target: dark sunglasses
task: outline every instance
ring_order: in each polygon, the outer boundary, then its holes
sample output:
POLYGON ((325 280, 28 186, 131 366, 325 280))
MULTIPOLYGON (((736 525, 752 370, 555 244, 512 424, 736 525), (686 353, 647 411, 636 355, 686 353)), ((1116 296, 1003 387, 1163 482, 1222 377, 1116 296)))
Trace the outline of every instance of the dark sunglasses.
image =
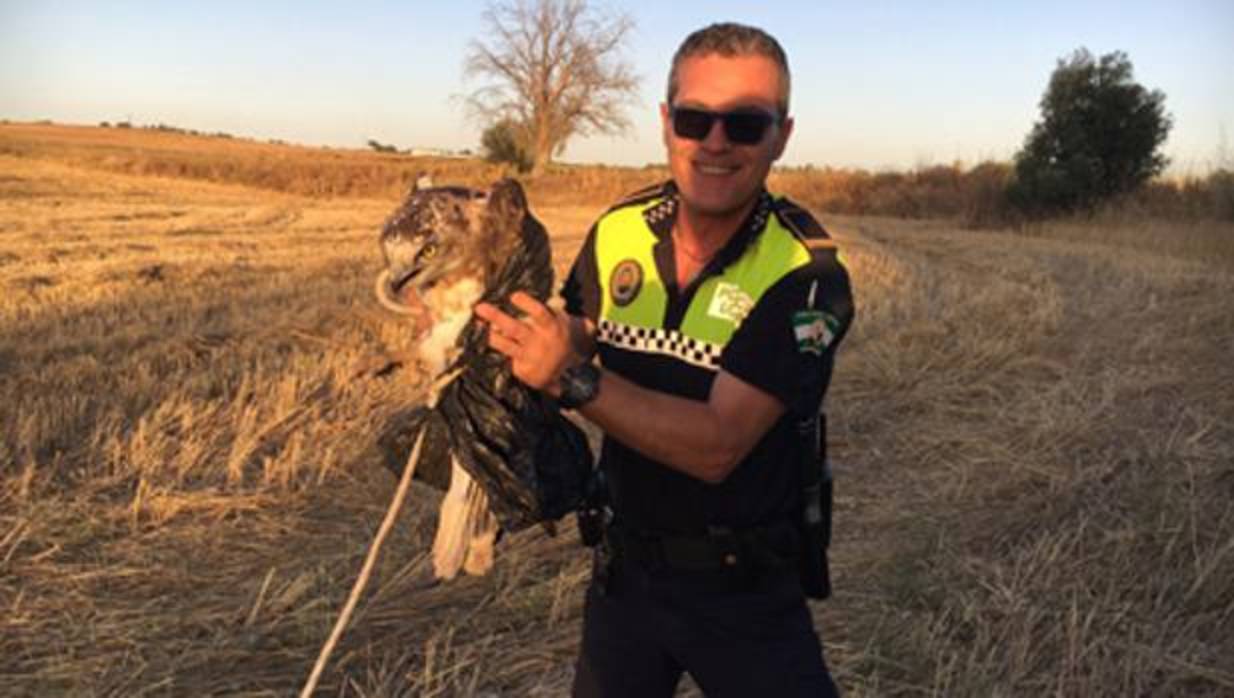
POLYGON ((710 132, 717 118, 721 121, 727 139, 734 144, 745 145, 753 145, 761 142, 770 126, 780 122, 781 118, 758 109, 747 109, 725 112, 716 112, 695 108, 673 106, 670 111, 674 133, 679 137, 694 140, 704 140, 710 132))

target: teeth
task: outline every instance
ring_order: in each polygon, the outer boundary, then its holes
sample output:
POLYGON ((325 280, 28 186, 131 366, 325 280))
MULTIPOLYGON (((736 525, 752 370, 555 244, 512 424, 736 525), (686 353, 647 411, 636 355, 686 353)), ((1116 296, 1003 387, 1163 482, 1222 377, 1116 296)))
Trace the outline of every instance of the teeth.
POLYGON ((735 168, 698 164, 697 168, 705 174, 721 175, 731 173, 735 168))

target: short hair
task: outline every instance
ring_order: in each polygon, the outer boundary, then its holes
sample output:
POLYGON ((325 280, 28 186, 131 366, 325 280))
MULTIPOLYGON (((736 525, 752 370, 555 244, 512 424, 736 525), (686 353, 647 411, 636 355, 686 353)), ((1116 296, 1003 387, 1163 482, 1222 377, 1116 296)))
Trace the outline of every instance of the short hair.
POLYGON ((712 54, 717 54, 727 57, 758 55, 771 59, 778 67, 781 80, 781 93, 777 100, 781 118, 788 115, 790 85, 790 73, 786 54, 776 39, 762 29, 737 23, 713 23, 688 35, 674 55, 668 81, 667 102, 672 104, 679 87, 678 76, 679 65, 687 58, 712 54))

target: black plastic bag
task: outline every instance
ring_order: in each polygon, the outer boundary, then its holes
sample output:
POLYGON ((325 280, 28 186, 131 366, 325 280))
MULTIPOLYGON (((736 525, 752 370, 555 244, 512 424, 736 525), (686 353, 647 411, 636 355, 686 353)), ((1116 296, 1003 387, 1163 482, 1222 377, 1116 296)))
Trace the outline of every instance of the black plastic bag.
MULTIPOLYGON (((512 378, 507 358, 488 348, 485 326, 473 317, 458 336, 459 355, 448 371, 463 369, 440 390, 436 407, 409 406, 388 419, 377 442, 388 467, 400 476, 420 429, 427 429, 415 478, 444 491, 449 485, 452 455, 485 491, 502 529, 514 532, 540 522, 553 521, 580 507, 593 462, 589 445, 582 430, 563 416, 554 400, 512 378)), ((498 273, 485 286, 482 299, 512 314, 518 314, 508 302, 509 295, 519 289, 545 302, 552 290, 553 273, 547 232, 528 210, 521 187, 514 180, 503 180, 494 186, 487 198, 513 201, 522 218, 518 233, 521 240, 498 273)), ((484 193, 450 188, 451 193, 483 198, 484 193)))

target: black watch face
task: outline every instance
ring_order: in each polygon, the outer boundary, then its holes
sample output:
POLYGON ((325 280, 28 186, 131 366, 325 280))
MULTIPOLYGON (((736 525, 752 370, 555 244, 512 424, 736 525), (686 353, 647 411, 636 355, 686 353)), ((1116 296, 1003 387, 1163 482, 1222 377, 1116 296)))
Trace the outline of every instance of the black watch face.
POLYGON ((571 409, 578 407, 594 398, 598 390, 599 371, 589 363, 568 368, 561 376, 562 390, 561 403, 571 409))

